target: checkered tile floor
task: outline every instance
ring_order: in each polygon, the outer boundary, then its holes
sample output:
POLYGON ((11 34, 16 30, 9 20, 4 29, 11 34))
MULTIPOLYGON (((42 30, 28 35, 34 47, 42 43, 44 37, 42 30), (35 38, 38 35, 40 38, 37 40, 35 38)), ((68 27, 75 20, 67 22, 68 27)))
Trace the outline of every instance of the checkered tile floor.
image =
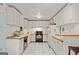
POLYGON ((23 54, 24 55, 54 55, 54 52, 49 48, 47 43, 31 43, 25 50, 23 54))

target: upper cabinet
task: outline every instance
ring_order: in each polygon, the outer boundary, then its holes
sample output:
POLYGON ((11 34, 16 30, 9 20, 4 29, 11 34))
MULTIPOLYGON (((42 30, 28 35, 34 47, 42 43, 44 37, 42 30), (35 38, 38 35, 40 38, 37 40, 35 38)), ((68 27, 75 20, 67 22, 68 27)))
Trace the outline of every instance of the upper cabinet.
POLYGON ((13 24, 17 26, 21 25, 20 24, 20 14, 13 8, 12 7, 13 15, 13 24))
POLYGON ((0 5, 0 27, 6 26, 5 25, 5 24, 6 20, 5 22, 6 17, 5 10, 5 6, 4 5, 0 5))
POLYGON ((57 25, 61 25, 68 24, 73 23, 71 24, 75 23, 79 23, 79 19, 78 21, 79 17, 78 14, 79 16, 79 4, 68 4, 64 9, 59 12, 59 14, 57 14, 54 18, 55 21, 57 25))
POLYGON ((20 20, 19 22, 19 17, 20 17, 18 12, 13 8, 8 7, 7 10, 7 18, 8 22, 7 23, 12 25, 19 26, 20 24, 19 25, 20 20))
POLYGON ((7 24, 13 24, 14 23, 13 19, 14 21, 13 12, 12 8, 9 8, 7 5, 6 7, 6 15, 7 19, 6 20, 7 24))
POLYGON ((24 23, 23 16, 22 14, 21 14, 16 10, 12 7, 10 7, 6 6, 6 12, 7 22, 6 20, 7 24, 15 26, 23 26, 23 21, 24 23))
POLYGON ((54 19, 57 25, 62 25, 67 23, 71 21, 72 17, 71 14, 72 16, 72 9, 70 4, 68 5, 55 16, 54 19))
POLYGON ((27 29, 31 26, 29 26, 29 21, 28 20, 24 20, 24 28, 27 29))
POLYGON ((77 4, 73 3, 72 5, 71 3, 72 9, 72 19, 77 22, 79 22, 79 4, 77 4))
POLYGON ((0 4, 0 51, 3 51, 4 53, 5 49, 5 34, 6 26, 5 28, 6 24, 6 17, 5 10, 5 6, 2 4, 0 4))

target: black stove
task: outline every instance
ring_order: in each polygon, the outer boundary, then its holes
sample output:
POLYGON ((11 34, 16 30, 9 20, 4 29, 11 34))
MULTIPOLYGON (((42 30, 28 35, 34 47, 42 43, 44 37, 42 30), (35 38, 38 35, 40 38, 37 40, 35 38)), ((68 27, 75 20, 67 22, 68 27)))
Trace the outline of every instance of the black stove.
POLYGON ((43 42, 43 32, 41 31, 36 31, 35 38, 36 36, 36 42, 43 42))

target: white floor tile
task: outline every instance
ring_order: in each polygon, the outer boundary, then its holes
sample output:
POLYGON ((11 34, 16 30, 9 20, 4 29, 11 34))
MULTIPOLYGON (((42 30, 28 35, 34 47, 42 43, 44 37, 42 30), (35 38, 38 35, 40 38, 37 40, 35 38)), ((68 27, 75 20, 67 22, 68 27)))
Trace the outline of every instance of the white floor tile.
POLYGON ((54 52, 49 48, 47 43, 31 43, 26 49, 23 54, 24 55, 54 55, 54 52))

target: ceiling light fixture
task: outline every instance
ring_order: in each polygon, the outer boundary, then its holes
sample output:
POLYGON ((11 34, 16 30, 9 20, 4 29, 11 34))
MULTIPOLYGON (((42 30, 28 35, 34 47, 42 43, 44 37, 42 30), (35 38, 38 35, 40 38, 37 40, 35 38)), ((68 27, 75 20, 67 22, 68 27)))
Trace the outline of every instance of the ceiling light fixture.
POLYGON ((35 16, 39 19, 43 17, 42 16, 39 11, 38 14, 35 16))

